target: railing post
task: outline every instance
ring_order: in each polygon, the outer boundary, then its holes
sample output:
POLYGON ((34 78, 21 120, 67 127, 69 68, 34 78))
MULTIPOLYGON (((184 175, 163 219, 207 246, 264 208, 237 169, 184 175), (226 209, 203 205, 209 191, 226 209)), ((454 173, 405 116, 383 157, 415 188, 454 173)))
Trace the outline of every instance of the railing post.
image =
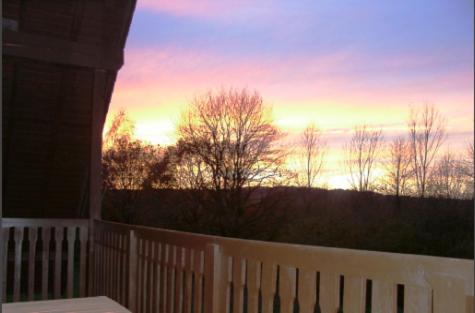
POLYGON ((95 287, 94 280, 96 279, 95 275, 97 275, 95 266, 97 257, 95 254, 95 244, 94 224, 94 220, 90 218, 88 226, 88 230, 89 244, 87 248, 88 252, 88 257, 87 255, 88 260, 87 285, 87 293, 89 297, 97 295, 97 288, 95 287))
POLYGON ((219 313, 219 304, 221 300, 220 291, 221 276, 222 256, 221 250, 219 244, 207 244, 205 250, 205 260, 204 277, 205 281, 204 300, 204 311, 208 313, 219 313))
POLYGON ((136 287, 137 267, 137 239, 134 230, 129 230, 128 252, 128 280, 127 284, 128 288, 128 309, 133 312, 137 311, 136 310, 136 291, 137 285, 136 287))

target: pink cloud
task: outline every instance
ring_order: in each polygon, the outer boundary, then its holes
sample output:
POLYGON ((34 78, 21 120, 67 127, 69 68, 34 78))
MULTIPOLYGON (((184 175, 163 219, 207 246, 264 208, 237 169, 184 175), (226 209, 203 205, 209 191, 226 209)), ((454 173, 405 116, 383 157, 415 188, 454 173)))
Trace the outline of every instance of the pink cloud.
POLYGON ((158 12, 162 12, 179 16, 186 16, 203 17, 207 18, 212 17, 224 17, 238 14, 243 11, 248 10, 253 10, 257 7, 261 7, 264 5, 269 4, 269 1, 260 1, 258 4, 256 1, 246 0, 229 0, 225 1, 207 0, 192 1, 188 0, 142 0, 138 2, 138 7, 145 9, 153 10, 158 12))
POLYGON ((332 127, 345 127, 357 121, 383 123, 404 122, 406 111, 409 105, 416 105, 428 102, 437 105, 449 119, 455 129, 464 129, 471 128, 471 121, 463 120, 464 116, 473 116, 473 92, 471 85, 473 78, 468 71, 452 71, 442 75, 427 74, 418 70, 419 75, 411 75, 412 70, 407 74, 404 69, 427 68, 427 58, 412 56, 401 56, 392 60, 371 60, 353 53, 335 53, 322 56, 297 56, 265 58, 256 57, 246 58, 239 58, 207 51, 194 51, 170 47, 166 49, 143 49, 127 51, 125 65, 119 74, 112 101, 112 107, 143 108, 150 108, 158 106, 184 105, 194 97, 210 89, 229 87, 257 89, 268 103, 273 104, 278 112, 292 124, 294 119, 323 118, 332 127))

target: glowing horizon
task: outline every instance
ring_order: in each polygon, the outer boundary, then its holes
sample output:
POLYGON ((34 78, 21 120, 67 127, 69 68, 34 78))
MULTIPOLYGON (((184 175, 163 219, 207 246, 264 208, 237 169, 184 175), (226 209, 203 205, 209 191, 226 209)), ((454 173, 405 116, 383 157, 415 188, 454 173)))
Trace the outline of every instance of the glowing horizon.
POLYGON ((435 105, 447 120, 448 139, 445 146, 460 152, 473 137, 473 63, 473 3, 441 1, 424 1, 416 3, 378 3, 363 1, 356 8, 349 3, 325 1, 300 1, 296 3, 285 1, 234 1, 224 2, 208 0, 199 3, 190 1, 139 0, 125 50, 125 64, 119 73, 110 107, 109 118, 120 109, 125 109, 136 124, 136 137, 156 144, 167 145, 175 143, 174 126, 181 113, 193 98, 207 91, 230 87, 257 90, 272 108, 275 124, 289 134, 289 141, 295 140, 298 133, 310 122, 315 122, 327 137, 331 154, 327 180, 331 186, 343 186, 343 174, 338 165, 341 147, 355 125, 364 123, 376 127, 381 127, 387 139, 404 132, 409 107, 429 103, 435 105))

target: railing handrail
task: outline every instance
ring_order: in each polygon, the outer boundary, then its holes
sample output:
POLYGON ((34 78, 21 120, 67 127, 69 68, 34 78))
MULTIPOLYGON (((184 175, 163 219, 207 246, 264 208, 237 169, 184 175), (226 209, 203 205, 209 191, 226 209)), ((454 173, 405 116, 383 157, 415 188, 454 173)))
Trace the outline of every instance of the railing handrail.
POLYGON ((51 218, 1 218, 1 228, 18 227, 60 227, 58 226, 69 227, 73 226, 80 227, 88 227, 89 223, 89 219, 73 219, 51 218))
POLYGON ((95 221, 106 227, 111 227, 124 232, 128 230, 134 230, 137 236, 142 236, 146 239, 164 239, 159 237, 167 236, 166 241, 179 246, 204 248, 207 244, 218 244, 225 255, 246 258, 255 258, 264 261, 287 265, 293 267, 315 269, 326 271, 338 269, 339 274, 364 276, 370 279, 379 279, 390 280, 398 283, 424 287, 434 284, 441 280, 454 279, 464 281, 465 294, 473 296, 474 292, 474 260, 431 256, 360 250, 271 242, 223 237, 200 234, 136 225, 131 225, 105 221, 95 221))

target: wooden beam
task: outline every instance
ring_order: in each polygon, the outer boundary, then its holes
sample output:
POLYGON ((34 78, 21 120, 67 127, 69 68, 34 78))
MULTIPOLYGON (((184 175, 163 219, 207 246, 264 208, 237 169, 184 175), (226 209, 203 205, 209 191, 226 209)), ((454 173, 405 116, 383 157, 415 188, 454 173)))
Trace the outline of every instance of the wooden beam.
POLYGON ((101 190, 102 184, 101 175, 102 135, 105 117, 107 104, 107 94, 106 90, 107 82, 107 73, 105 70, 97 69, 94 72, 94 81, 92 99, 91 133, 90 160, 90 173, 89 177, 90 181, 89 192, 90 197, 89 201, 90 207, 90 217, 92 220, 101 218, 101 214, 100 210, 101 206, 101 190))
POLYGON ((101 220, 101 197, 102 177, 101 173, 102 167, 102 134, 108 102, 107 91, 107 71, 99 68, 94 71, 94 79, 92 97, 91 135, 89 179, 89 217, 90 221, 89 230, 89 241, 90 239, 89 251, 88 292, 90 297, 93 291, 92 284, 95 273, 92 269, 92 264, 94 264, 94 220, 101 220))
POLYGON ((105 48, 94 45, 85 44, 56 38, 7 30, 3 30, 3 54, 59 64, 64 64, 76 66, 114 70, 120 69, 123 64, 123 51, 116 48, 105 48))

